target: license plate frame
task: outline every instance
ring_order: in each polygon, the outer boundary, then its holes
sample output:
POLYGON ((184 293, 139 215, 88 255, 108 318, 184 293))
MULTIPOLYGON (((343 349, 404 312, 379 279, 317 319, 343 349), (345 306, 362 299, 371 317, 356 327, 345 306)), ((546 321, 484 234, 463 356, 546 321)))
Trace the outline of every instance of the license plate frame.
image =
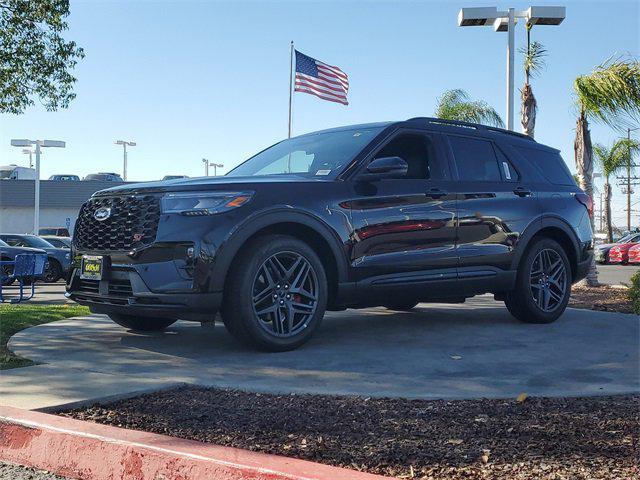
POLYGON ((103 256, 89 255, 83 255, 81 260, 80 277, 81 279, 90 280, 95 280, 99 281, 102 280, 104 273, 105 260, 103 256), (87 268, 88 266, 92 266, 88 269, 87 268))

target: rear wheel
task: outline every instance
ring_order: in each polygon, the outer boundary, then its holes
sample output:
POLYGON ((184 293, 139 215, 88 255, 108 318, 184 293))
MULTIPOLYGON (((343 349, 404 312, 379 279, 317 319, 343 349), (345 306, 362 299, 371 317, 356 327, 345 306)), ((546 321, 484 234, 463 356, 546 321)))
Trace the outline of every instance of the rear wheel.
POLYGON ((571 271, 569 261, 562 247, 556 242, 547 238, 542 238, 530 246, 521 263, 518 270, 515 290, 506 294, 505 304, 511 314, 520 320, 529 323, 550 323, 556 320, 565 310, 569 300, 571 287, 571 271))
POLYGON ((117 314, 109 314, 110 319, 119 325, 128 329, 137 331, 146 332, 162 331, 177 321, 177 319, 167 318, 141 317, 129 315, 117 314))
POLYGON ((239 340, 252 346, 269 351, 285 351, 295 349, 310 339, 323 318, 327 301, 327 280, 323 265, 314 250, 301 240, 283 235, 269 235, 253 241, 244 248, 229 274, 221 314, 226 327, 231 334, 239 340))
POLYGON ((397 303, 389 304, 385 305, 385 308, 396 311, 409 311, 413 309, 417 306, 419 302, 407 302, 403 303, 397 303))

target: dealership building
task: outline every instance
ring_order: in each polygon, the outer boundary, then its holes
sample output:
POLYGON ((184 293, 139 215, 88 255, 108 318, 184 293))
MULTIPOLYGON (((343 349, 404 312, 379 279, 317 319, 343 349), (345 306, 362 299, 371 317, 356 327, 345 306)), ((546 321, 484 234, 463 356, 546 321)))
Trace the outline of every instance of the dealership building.
MULTIPOLYGON (((122 184, 117 182, 91 181, 60 181, 40 180, 40 227, 67 227, 72 234, 81 205, 97 191, 122 184)), ((32 233, 34 220, 34 208, 35 180, 0 180, 0 233, 32 233)))

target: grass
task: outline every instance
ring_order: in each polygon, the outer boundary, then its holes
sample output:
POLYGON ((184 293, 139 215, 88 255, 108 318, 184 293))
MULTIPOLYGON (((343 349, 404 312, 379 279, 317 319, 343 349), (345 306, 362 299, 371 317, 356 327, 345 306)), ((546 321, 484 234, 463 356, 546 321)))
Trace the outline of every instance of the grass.
POLYGON ((89 314, 89 308, 74 304, 52 305, 32 305, 26 304, 12 305, 4 304, 0 306, 0 370, 27 366, 35 364, 31 360, 17 356, 7 348, 7 343, 10 337, 21 330, 29 327, 64 319, 69 317, 80 316, 89 314))

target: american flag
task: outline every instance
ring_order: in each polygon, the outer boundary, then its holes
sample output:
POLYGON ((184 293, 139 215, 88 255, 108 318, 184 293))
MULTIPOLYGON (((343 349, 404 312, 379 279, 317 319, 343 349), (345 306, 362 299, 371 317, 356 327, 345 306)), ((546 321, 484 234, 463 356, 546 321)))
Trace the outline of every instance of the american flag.
POLYGON ((308 93, 316 96, 322 99, 348 105, 347 94, 349 86, 348 77, 344 72, 337 67, 328 65, 301 53, 296 50, 295 84, 294 91, 308 93))

